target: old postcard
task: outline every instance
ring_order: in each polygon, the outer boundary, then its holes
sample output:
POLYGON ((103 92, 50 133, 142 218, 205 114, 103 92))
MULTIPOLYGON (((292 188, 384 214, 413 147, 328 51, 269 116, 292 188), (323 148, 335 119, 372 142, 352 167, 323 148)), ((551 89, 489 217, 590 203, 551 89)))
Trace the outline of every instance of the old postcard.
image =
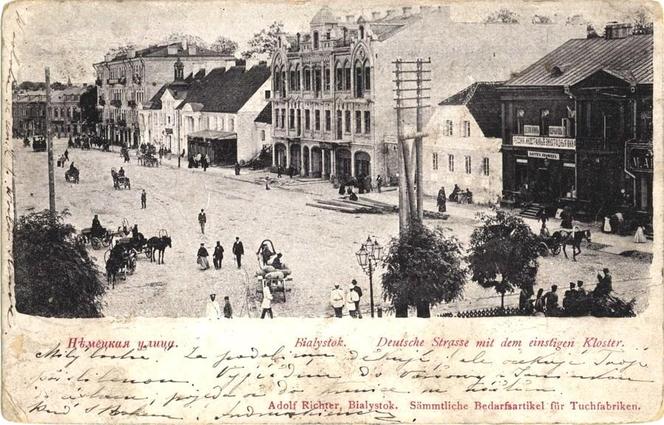
POLYGON ((655 2, 335 1, 17 1, 5 4, 2 17, 2 415, 8 421, 51 424, 240 423, 630 423, 654 421, 662 416, 663 377, 662 228, 662 6, 655 2))

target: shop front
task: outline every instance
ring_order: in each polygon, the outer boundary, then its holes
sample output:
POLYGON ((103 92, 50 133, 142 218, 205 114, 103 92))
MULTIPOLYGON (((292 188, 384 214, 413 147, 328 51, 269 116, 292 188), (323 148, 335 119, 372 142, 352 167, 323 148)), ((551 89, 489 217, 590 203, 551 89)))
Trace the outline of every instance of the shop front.
POLYGON ((652 144, 646 143, 636 143, 628 142, 625 146, 625 172, 631 180, 631 186, 628 190, 628 195, 632 200, 632 205, 639 211, 652 214, 653 190, 653 173, 654 165, 652 144))

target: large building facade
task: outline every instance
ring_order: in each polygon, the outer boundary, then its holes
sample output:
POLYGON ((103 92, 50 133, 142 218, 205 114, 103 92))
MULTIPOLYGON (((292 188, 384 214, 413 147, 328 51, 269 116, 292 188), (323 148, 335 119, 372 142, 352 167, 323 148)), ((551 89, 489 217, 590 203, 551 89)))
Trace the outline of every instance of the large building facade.
POLYGON ((535 60, 572 36, 581 34, 585 29, 579 26, 458 23, 451 20, 447 8, 421 7, 416 13, 412 7, 372 13, 371 18, 348 16, 341 22, 326 5, 312 18, 309 33, 282 36, 271 62, 274 98, 272 106, 274 165, 293 166, 301 175, 326 178, 381 174, 389 178, 398 174, 397 131, 394 104, 394 59, 431 58, 431 103, 437 103, 476 80, 506 80, 512 72, 535 60), (517 58, 500 40, 506 39, 523 46, 517 58))
MULTIPOLYGON (((87 90, 86 86, 75 86, 70 84, 62 90, 51 90, 50 103, 50 116, 52 133, 54 137, 67 137, 79 134, 83 131, 84 120, 81 111, 81 95, 87 90)), ((13 137, 28 137, 36 135, 46 135, 46 91, 14 92, 12 99, 12 115, 13 119, 12 130, 13 137)))
POLYGON ((107 54, 102 62, 93 65, 97 75, 98 97, 98 105, 101 110, 101 121, 98 131, 99 135, 116 143, 134 145, 138 143, 140 138, 140 129, 138 119, 138 111, 144 103, 150 100, 162 86, 173 79, 173 71, 176 61, 182 62, 182 71, 185 75, 194 74, 202 70, 210 70, 217 67, 232 66, 237 60, 231 56, 224 55, 183 42, 164 45, 158 45, 139 50, 131 48, 117 54, 107 54))
POLYGON ((501 88, 504 185, 505 195, 550 205, 571 205, 581 214, 591 219, 612 214, 624 203, 649 216, 652 212, 652 184, 653 162, 652 136, 653 80, 653 38, 652 34, 632 35, 630 25, 613 24, 606 27, 604 36, 570 40, 527 68, 501 88))

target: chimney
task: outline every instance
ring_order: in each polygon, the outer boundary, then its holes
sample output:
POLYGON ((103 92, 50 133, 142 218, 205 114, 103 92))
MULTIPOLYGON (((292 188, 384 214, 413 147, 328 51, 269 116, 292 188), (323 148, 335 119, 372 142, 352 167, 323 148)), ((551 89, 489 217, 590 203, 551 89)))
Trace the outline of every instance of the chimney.
POLYGON ((188 42, 185 37, 183 40, 182 38, 181 44, 183 51, 187 51, 188 46, 188 42))
POLYGON ((193 43, 189 45, 188 48, 189 55, 197 55, 197 46, 193 43))
POLYGON ((296 46, 298 50, 300 49, 301 35, 299 32, 296 35, 297 42, 297 46, 296 46))
POLYGON ((105 62, 109 62, 111 59, 112 55, 110 53, 106 53, 104 56, 104 60, 105 62))
POLYGON ((372 20, 376 20, 380 19, 381 13, 382 12, 375 11, 371 13, 372 19, 372 20))
POLYGON ((136 52, 135 47, 129 47, 127 50, 127 58, 135 58, 136 54, 136 52))
POLYGON ((349 23, 353 23, 354 19, 354 15, 346 15, 346 21, 349 23))
POLYGON ((413 7, 403 7, 402 6, 403 16, 410 16, 412 8, 413 7))
POLYGON ((392 17, 396 16, 396 10, 394 9, 389 9, 386 14, 386 18, 394 18, 392 17))
POLYGON ((628 23, 622 23, 612 22, 607 24, 605 28, 605 34, 604 32, 605 39, 620 39, 628 37, 632 34, 632 25, 628 23))

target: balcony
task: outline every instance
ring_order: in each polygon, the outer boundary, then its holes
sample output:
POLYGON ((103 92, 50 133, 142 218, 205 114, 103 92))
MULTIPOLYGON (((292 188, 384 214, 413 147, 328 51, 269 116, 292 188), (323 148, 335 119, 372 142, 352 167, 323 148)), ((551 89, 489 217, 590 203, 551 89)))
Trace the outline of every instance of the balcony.
POLYGON ((121 78, 117 78, 111 79, 112 78, 107 79, 107 84, 111 85, 122 84, 120 85, 125 85, 126 83, 126 77, 119 77, 121 78))
POLYGON ((137 104, 135 100, 129 100, 128 102, 128 106, 133 109, 137 107, 137 104))
POLYGON ((120 108, 122 105, 122 101, 118 99, 112 99, 110 103, 112 107, 120 108))

